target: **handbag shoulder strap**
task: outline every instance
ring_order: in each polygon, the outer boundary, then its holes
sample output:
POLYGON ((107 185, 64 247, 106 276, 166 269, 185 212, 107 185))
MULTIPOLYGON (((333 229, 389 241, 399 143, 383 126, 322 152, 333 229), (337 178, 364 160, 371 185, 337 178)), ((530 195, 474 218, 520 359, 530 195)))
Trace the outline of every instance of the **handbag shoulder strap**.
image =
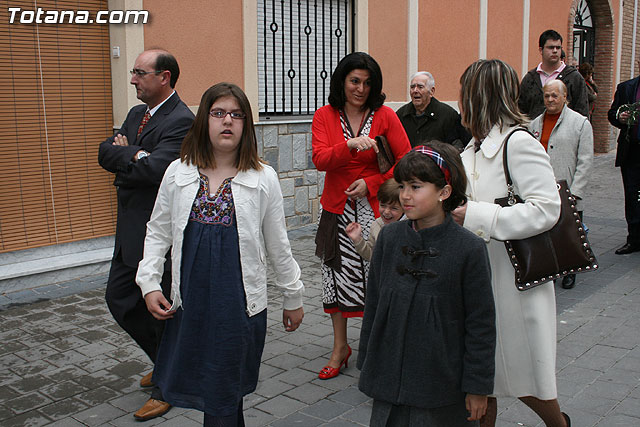
POLYGON ((507 186, 509 187, 512 186, 512 181, 508 167, 507 150, 508 143, 510 138, 514 133, 519 131, 523 131, 534 137, 532 133, 527 129, 523 127, 517 127, 511 131, 506 137, 503 146, 503 167, 507 186))

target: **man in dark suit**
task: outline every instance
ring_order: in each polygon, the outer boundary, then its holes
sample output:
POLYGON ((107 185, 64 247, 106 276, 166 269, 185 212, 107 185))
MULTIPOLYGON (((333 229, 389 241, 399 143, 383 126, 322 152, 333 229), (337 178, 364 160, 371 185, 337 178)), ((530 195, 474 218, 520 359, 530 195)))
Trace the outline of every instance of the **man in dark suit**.
MULTIPOLYGON (((627 104, 633 104, 640 101, 640 76, 633 79, 620 83, 617 87, 612 105, 608 112, 608 120, 614 126, 620 129, 615 166, 620 167, 623 183, 625 199, 625 216, 628 226, 628 234, 626 243, 615 251, 616 254, 628 254, 633 252, 640 251, 640 131, 638 123, 630 127, 627 125, 631 114, 627 111, 618 111, 621 106, 627 104)), ((640 60, 636 63, 640 68, 640 60)))
MULTIPOLYGON (((174 88, 179 75, 178 63, 170 53, 160 50, 148 50, 139 55, 131 72, 131 84, 135 86, 137 96, 144 104, 133 107, 129 112, 120 130, 99 145, 99 163, 104 169, 115 174, 118 209, 114 252, 106 290, 106 302, 117 323, 134 339, 154 363, 165 323, 155 319, 148 311, 140 290, 135 282, 137 266, 142 257, 146 226, 152 211, 161 180, 168 165, 179 156, 182 141, 194 120, 194 115, 180 99, 174 88)), ((151 381, 151 372, 140 381, 143 387, 153 387, 151 398, 134 416, 140 420, 147 420, 162 415, 170 409, 170 405, 163 400, 161 392, 151 381)), ((171 282, 170 264, 167 262, 162 282, 163 289, 168 296, 171 282)))

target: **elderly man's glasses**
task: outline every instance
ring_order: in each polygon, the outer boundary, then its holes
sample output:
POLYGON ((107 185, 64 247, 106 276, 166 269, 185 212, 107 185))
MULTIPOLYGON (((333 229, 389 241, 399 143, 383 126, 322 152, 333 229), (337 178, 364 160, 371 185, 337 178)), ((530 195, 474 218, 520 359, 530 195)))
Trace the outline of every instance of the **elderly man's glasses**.
POLYGON ((239 120, 245 119, 246 118, 246 114, 241 112, 228 112, 224 110, 219 109, 215 109, 210 111, 210 116, 214 118, 221 119, 225 118, 228 115, 230 115, 232 119, 239 120))
POLYGON ((133 69, 129 71, 132 76, 134 75, 140 78, 144 77, 145 76, 148 74, 158 74, 164 72, 162 71, 146 71, 133 68, 135 69, 133 69))

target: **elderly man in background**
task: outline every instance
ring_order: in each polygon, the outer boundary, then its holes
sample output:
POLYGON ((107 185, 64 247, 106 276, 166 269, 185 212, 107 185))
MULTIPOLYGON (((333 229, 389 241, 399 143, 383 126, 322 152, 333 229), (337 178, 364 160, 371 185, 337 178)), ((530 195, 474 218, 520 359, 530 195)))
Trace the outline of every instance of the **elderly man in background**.
POLYGON ((435 80, 431 73, 421 70, 412 76, 410 86, 411 102, 404 105, 396 112, 406 132, 412 147, 419 145, 432 140, 436 140, 452 144, 461 151, 470 139, 470 136, 462 126, 458 112, 448 105, 441 102, 434 97, 435 89, 435 80))
MULTIPOLYGON (((591 124, 585 116, 570 109, 567 104, 567 88, 561 80, 549 80, 543 88, 543 95, 545 111, 531 122, 529 126, 534 135, 544 146, 549 156, 556 180, 566 180, 571 191, 577 200, 577 207, 581 220, 583 215, 583 202, 582 198, 585 192, 593 159, 593 133, 591 124)), ((566 289, 574 288, 575 282, 575 273, 564 277, 562 281, 562 287, 566 289)))

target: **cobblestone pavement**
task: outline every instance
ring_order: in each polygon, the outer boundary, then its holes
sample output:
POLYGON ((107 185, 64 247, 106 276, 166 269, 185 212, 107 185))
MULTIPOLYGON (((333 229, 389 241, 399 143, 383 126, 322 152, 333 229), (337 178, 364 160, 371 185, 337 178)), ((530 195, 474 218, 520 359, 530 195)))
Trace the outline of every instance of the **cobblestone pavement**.
MULTIPOLYGON (((148 391, 139 388, 138 380, 152 367, 146 357, 110 317, 103 298, 106 276, 93 277, 0 296, 0 426, 55 426, 140 425, 131 415, 148 399, 148 391)), ((640 426, 640 253, 617 257, 612 252, 624 242, 626 234, 619 169, 613 167, 614 152, 596 157, 589 195, 586 199, 585 221, 590 228, 590 238, 600 261, 599 271, 578 276, 578 283, 573 290, 557 289, 558 319, 557 365, 559 396, 562 407, 572 418, 574 426, 640 426)), ((297 331, 290 334, 283 332, 277 294, 270 293, 269 327, 258 389, 245 399, 245 416, 248 426, 362 426, 368 424, 371 401, 357 390, 358 371, 351 365, 337 378, 326 381, 317 379, 317 373, 326 363, 332 344, 330 318, 321 310, 319 262, 314 255, 314 225, 290 232, 294 254, 302 269, 306 290, 304 325, 297 331)), ((536 416, 516 399, 500 400, 498 426, 542 426, 536 416)), ((202 425, 202 414, 196 411, 174 408, 164 416, 143 425, 174 426, 202 425)), ((360 320, 350 320, 348 332, 351 346, 357 348, 360 320)))

